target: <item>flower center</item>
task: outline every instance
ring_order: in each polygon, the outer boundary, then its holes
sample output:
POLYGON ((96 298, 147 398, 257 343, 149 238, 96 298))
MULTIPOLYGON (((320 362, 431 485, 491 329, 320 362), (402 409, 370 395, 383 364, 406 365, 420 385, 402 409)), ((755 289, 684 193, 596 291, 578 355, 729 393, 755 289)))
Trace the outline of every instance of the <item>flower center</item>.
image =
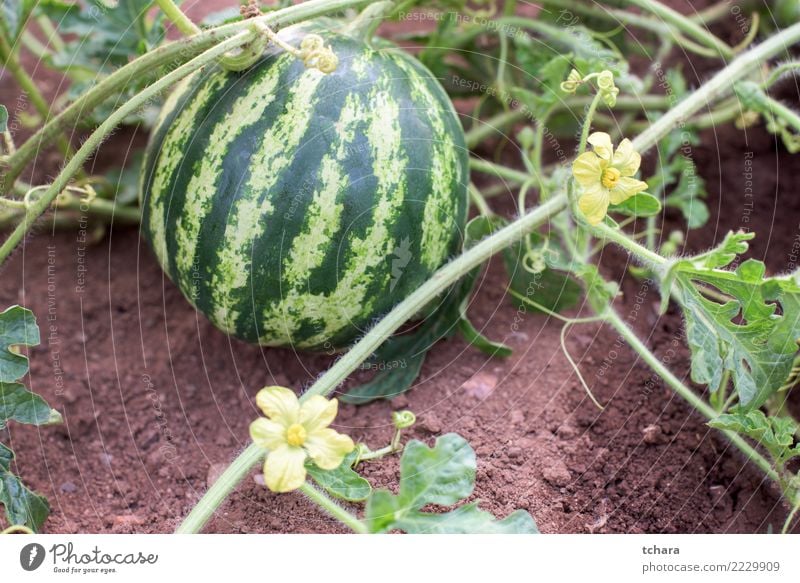
POLYGON ((619 181, 621 177, 621 172, 617 168, 611 167, 607 167, 603 172, 601 176, 601 182, 604 187, 608 189, 611 189, 615 187, 619 181))
POLYGON ((305 429, 301 424, 296 423, 290 426, 289 426, 286 432, 286 440, 289 445, 297 447, 303 445, 307 437, 307 433, 305 429))

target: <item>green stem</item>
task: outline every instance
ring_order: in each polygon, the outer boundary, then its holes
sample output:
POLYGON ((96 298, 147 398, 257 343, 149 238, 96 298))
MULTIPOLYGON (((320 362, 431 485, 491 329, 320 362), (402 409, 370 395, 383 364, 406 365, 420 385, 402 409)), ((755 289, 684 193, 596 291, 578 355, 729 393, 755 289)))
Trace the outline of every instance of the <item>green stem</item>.
POLYGON ((517 183, 523 183, 532 177, 529 174, 498 164, 472 157, 471 156, 469 163, 472 170, 496 176, 517 183))
POLYGON ((298 489, 304 494, 313 502, 322 508, 325 512, 345 525, 358 534, 367 534, 368 530, 366 525, 356 517, 348 512, 312 485, 306 482, 298 489))
MULTIPOLYGON (((531 118, 530 112, 524 109, 513 109, 515 110, 504 111, 484 121, 478 121, 476 125, 466 133, 467 146, 471 149, 486 139, 496 135, 518 122, 531 118)), ((618 111, 648 111, 668 109, 672 104, 668 97, 648 94, 639 96, 633 95, 620 95, 613 110, 618 111)), ((563 100, 553 106, 552 113, 557 113, 585 107, 591 103, 593 96, 574 96, 563 100)))
MULTIPOLYGON (((608 308, 605 314, 606 320, 639 355, 671 388, 697 411, 710 420, 715 419, 718 415, 717 411, 697 395, 670 371, 649 349, 613 309, 608 308)), ((769 460, 758 452, 737 433, 730 431, 723 431, 727 438, 765 473, 771 479, 778 482, 779 477, 769 460)))
POLYGON ((716 51, 724 58, 729 59, 733 56, 733 49, 698 23, 690 19, 671 8, 654 0, 626 0, 628 4, 632 4, 650 12, 659 18, 673 26, 685 34, 693 38, 716 51))
POLYGON ((597 109, 602 99, 601 93, 597 92, 591 102, 585 116, 580 139, 578 151, 578 154, 582 154, 586 149, 588 138, 590 132, 593 119, 597 109))
POLYGON ((800 498, 795 504, 787 518, 785 522, 781 531, 781 534, 787 534, 789 531, 794 518, 800 509, 800 498))
POLYGON ((176 529, 175 534, 181 534, 198 533, 226 498, 249 473, 253 467, 264 460, 265 450, 251 442, 243 452, 239 454, 214 483, 186 517, 180 526, 176 529))
POLYGON ((619 229, 613 228, 601 222, 601 223, 591 228, 595 236, 604 238, 613 242, 627 250, 638 258, 652 268, 667 265, 669 261, 657 253, 640 244, 619 229))
POLYGON ((252 33, 245 31, 221 43, 173 71, 139 93, 110 115, 85 142, 43 194, 30 205, 22 220, 8 237, 0 248, 0 264, 4 261, 23 238, 35 220, 49 208, 55 198, 68 184, 71 179, 81 168, 84 162, 114 129, 130 114, 178 81, 204 66, 213 62, 227 51, 238 47, 252 39, 252 33))
POLYGON ((162 67, 182 64, 228 37, 248 29, 255 20, 271 27, 279 27, 365 4, 368 0, 309 0, 303 3, 268 13, 258 18, 239 21, 208 30, 189 38, 172 42, 151 51, 117 70, 81 96, 27 140, 7 162, 8 168, 0 178, 0 195, 5 195, 25 168, 41 150, 54 140, 64 130, 72 127, 77 120, 95 108, 109 97, 118 93, 132 82, 155 77, 163 74, 162 67))
MULTIPOLYGON (((48 122, 52 116, 48 103, 33 80, 21 65, 17 57, 5 36, 0 33, 0 60, 13 77, 23 92, 30 100, 37 112, 42 118, 44 123, 48 122)), ((71 154, 71 147, 67 139, 58 132, 58 146, 62 153, 66 156, 71 154)))
POLYGON ((693 15, 689 17, 689 19, 700 24, 709 24, 717 21, 729 15, 733 7, 739 7, 742 12, 754 8, 757 3, 756 0, 723 0, 715 4, 699 11, 693 15))
POLYGON ((65 47, 65 43, 55 27, 53 25, 49 17, 45 15, 36 16, 36 21, 45 37, 48 44, 54 48, 58 52, 64 51, 65 47))
POLYGON ((178 29, 184 36, 192 36, 202 33, 201 29, 171 0, 155 0, 162 11, 167 17, 178 29))
POLYGON ((732 92, 734 82, 757 70, 763 62, 786 50, 791 45, 800 41, 800 22, 787 28, 739 56, 688 97, 669 110, 633 141, 634 149, 640 152, 650 148, 670 132, 673 128, 682 124, 701 108, 709 105, 721 97, 732 92))
POLYGON ((470 198, 472 203, 483 216, 492 217, 494 214, 487 202, 475 185, 471 181, 468 187, 470 198))

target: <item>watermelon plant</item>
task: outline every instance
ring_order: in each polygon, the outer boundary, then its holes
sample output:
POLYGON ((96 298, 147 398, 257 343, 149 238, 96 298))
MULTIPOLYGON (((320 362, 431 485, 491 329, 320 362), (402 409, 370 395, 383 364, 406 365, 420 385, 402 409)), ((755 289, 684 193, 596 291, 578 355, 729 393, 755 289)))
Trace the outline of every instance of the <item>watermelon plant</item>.
MULTIPOLYGON (((703 182, 685 149, 698 142, 700 130, 722 123, 763 124, 791 153, 800 149, 800 115, 776 96, 776 88, 800 67, 788 49, 800 40, 792 2, 782 2, 776 20, 754 9, 744 39, 734 47, 707 30, 727 12, 718 5, 689 18, 655 0, 547 1, 536 18, 522 16, 513 0, 498 8, 492 2, 324 0, 264 7, 254 2, 196 24, 171 0, 20 1, 0 3, 0 59, 34 105, 37 119, 26 119, 33 135, 16 145, 7 107, 0 108, 2 223, 10 229, 0 249, 3 262, 39 221, 69 226, 76 208, 87 209, 100 227, 119 220, 139 224, 159 264, 183 295, 221 331, 254 344, 339 353, 337 361, 298 397, 290 388, 266 387, 255 398, 264 416, 251 424, 251 442, 185 518, 177 532, 198 532, 241 480, 260 464, 265 486, 276 492, 299 491, 354 532, 536 532, 534 519, 520 510, 500 520, 464 500, 475 488, 475 452, 459 435, 443 435, 432 445, 400 439, 414 414, 397 415, 392 443, 374 451, 331 428, 339 401, 329 398, 355 370, 375 365, 376 375, 338 398, 358 405, 409 390, 436 341, 456 333, 495 359, 510 355, 510 347, 487 338, 468 318, 469 301, 482 264, 501 254, 515 306, 563 321, 562 340, 570 327, 597 321, 613 328, 647 366, 777 485, 789 511, 783 530, 791 528, 800 504, 798 425, 784 405, 800 374, 800 274, 769 275, 763 262, 741 259, 755 233, 729 233, 718 246, 698 254, 680 254, 686 231, 704 227, 710 215, 703 182), (627 271, 659 288, 663 310, 675 305, 684 318, 693 387, 680 378, 640 339, 613 305, 620 292, 597 262, 606 245, 616 245, 635 261, 627 271), (130 164, 96 177, 87 161, 118 126, 151 125, 149 145, 130 164), (69 77, 72 89, 50 105, 20 63, 22 49, 69 77), (382 21, 407 19, 421 10, 435 11, 435 28, 403 36, 416 50, 405 50, 376 34, 382 21), (660 68, 676 50, 718 61, 718 71, 692 91, 677 68, 660 68), (373 489, 358 467, 400 453, 398 493, 373 489), (47 184, 31 185, 20 179, 39 151, 59 147, 66 164, 47 184), (517 207, 513 217, 501 216, 493 197, 511 191, 517 207), (626 55, 641 52, 656 64, 644 73, 630 66, 626 55), (678 212, 686 228, 662 234, 666 210, 678 212), (90 129, 78 146, 66 133, 81 123, 90 129), (361 518, 334 501, 364 504, 361 518), (457 508, 443 513, 431 513, 428 505, 457 508), (182 38, 164 40, 170 25, 182 38), (618 29, 620 23, 637 32, 636 39, 618 29), (91 35, 99 18, 104 34, 91 35)), ((11 473, 11 450, 0 445, 0 498, 10 522, 40 528, 48 507, 11 473)), ((6 419, 38 424, 59 420, 44 402, 15 382, 25 374, 14 352, 4 349, 16 367, 0 379, 29 409, 6 408, 6 419)), ((31 314, 11 307, 8 325, 34 327, 31 314)), ((35 338, 9 333, 6 346, 35 344, 35 338)))

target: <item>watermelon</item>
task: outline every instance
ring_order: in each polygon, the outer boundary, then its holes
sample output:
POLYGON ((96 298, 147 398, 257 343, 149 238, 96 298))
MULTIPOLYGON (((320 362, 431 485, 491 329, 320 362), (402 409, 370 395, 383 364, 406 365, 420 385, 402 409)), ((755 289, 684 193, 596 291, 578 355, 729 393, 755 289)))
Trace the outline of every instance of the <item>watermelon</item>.
MULTIPOLYGON (((256 65, 242 72, 231 72, 218 65, 201 70, 178 85, 166 100, 147 148, 141 176, 142 231, 163 269, 190 302, 220 330, 251 343, 312 350, 339 349, 351 344, 385 313, 423 283, 460 248, 467 212, 468 154, 461 125, 449 97, 429 71, 409 54, 389 44, 372 45, 343 33, 327 31, 321 35, 338 57, 339 67, 329 75, 308 67, 293 55, 270 48, 256 65)), ((304 24, 281 31, 282 39, 296 47, 312 28, 304 24)))

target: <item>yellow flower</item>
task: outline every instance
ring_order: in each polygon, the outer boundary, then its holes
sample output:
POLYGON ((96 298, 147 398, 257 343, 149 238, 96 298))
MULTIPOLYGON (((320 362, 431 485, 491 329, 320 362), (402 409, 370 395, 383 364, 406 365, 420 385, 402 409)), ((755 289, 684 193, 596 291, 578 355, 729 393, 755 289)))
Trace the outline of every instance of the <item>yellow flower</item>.
POLYGON ((337 399, 328 400, 321 396, 312 396, 301 404, 293 391, 283 387, 273 386, 262 389, 256 396, 256 403, 266 416, 253 422, 250 427, 250 434, 254 444, 269 450, 263 468, 265 483, 274 492, 286 492, 299 488, 306 479, 305 461, 309 457, 321 470, 334 470, 342 463, 344 456, 351 452, 355 447, 351 438, 328 427, 333 422, 338 410, 337 399))
POLYGON ((606 215, 609 204, 619 204, 631 197, 645 190, 648 184, 633 177, 640 167, 641 157, 634 149, 629 139, 623 140, 615 151, 608 133, 596 132, 589 136, 588 141, 593 147, 593 151, 581 154, 573 163, 573 175, 583 192, 578 201, 578 205, 589 223, 593 225, 599 224, 606 215))

